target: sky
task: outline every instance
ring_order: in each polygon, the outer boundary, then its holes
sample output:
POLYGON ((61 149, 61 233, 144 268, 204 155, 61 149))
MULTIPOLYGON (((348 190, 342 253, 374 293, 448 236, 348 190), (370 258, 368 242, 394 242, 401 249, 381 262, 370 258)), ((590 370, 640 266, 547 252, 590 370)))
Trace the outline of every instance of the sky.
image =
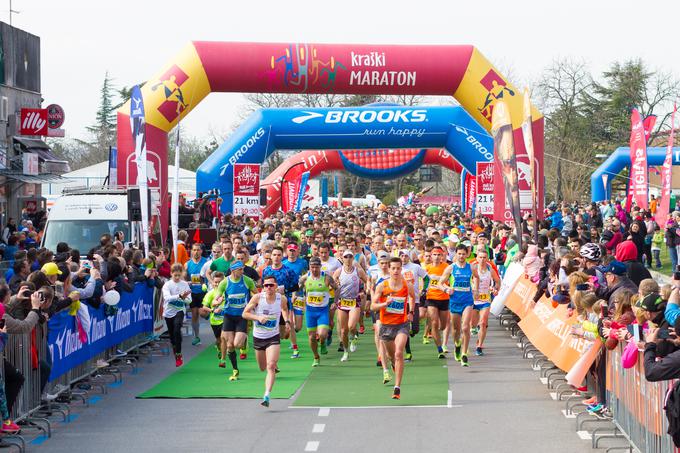
MULTIPOLYGON (((12 24, 41 38, 42 91, 45 104, 58 103, 65 109, 67 138, 86 138, 85 127, 94 123, 102 83, 107 70, 117 87, 130 86, 150 78, 190 40, 394 44, 473 44, 516 85, 531 84, 554 60, 569 57, 585 61, 593 72, 600 73, 613 62, 641 57, 652 68, 671 72, 680 78, 680 59, 674 58, 677 40, 675 19, 680 11, 680 2, 612 0, 532 1, 405 1, 349 0, 326 2, 301 0, 193 1, 118 0, 111 2, 87 0, 12 0, 12 24)), ((225 136, 239 120, 239 111, 246 102, 242 94, 214 94, 208 96, 182 123, 183 132, 205 140, 213 134, 225 136)), ((9 0, 0 3, 0 19, 9 23, 9 0)))

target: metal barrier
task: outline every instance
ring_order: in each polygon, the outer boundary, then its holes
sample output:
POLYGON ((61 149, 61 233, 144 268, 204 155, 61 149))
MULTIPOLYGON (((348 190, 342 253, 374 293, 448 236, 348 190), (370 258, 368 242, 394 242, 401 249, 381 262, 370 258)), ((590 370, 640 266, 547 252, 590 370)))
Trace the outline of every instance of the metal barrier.
MULTIPOLYGON (((101 393, 107 393, 106 384, 122 380, 122 370, 127 368, 133 371, 137 368, 137 361, 144 356, 150 361, 153 355, 169 355, 170 346, 150 332, 134 335, 102 353, 71 369, 54 380, 48 383, 50 358, 47 340, 47 324, 38 324, 32 333, 24 334, 9 334, 3 357, 24 376, 23 385, 11 410, 10 417, 22 426, 22 433, 36 430, 47 437, 51 437, 51 425, 47 417, 59 413, 66 422, 71 411, 67 403, 55 401, 57 395, 62 395, 67 402, 79 401, 88 405, 88 392, 92 389, 99 389, 101 393), (52 393, 52 397, 46 399, 47 393, 52 393), (108 363, 99 363, 100 359, 108 363)), ((1 435, 0 445, 12 443, 22 451, 26 448, 22 436, 1 435)), ((4 366, 0 366, 0 372, 6 385, 4 366)), ((153 318, 160 316, 156 310, 153 318)))
POLYGON ((668 422, 663 409, 666 395, 672 381, 652 382, 645 381, 644 372, 643 354, 639 353, 637 364, 633 368, 625 369, 621 366, 621 355, 624 347, 621 345, 607 355, 607 405, 612 411, 615 425, 623 432, 634 447, 641 452, 658 453, 676 452, 680 451, 674 447, 671 436, 667 434, 668 422))

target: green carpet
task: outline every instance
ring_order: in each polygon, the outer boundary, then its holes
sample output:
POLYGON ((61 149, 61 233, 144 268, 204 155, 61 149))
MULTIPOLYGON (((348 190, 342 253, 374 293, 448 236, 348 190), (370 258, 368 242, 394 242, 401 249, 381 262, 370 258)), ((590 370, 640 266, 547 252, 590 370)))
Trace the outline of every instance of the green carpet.
POLYGON ((435 345, 422 345, 422 333, 412 339, 413 362, 406 363, 401 388, 401 400, 391 400, 394 380, 384 386, 382 382, 382 368, 376 367, 376 357, 372 329, 367 322, 365 335, 361 335, 358 350, 351 355, 348 362, 340 363, 341 353, 336 352, 337 348, 335 341, 327 356, 321 356, 321 366, 315 369, 307 380, 293 406, 329 407, 446 405, 448 400, 448 371, 445 360, 437 359, 435 345))
MULTIPOLYGON (((228 358, 226 368, 219 368, 216 349, 211 345, 179 369, 149 390, 139 395, 138 398, 261 398, 264 392, 264 383, 265 373, 260 371, 255 360, 254 350, 250 347, 247 359, 243 361, 239 360, 240 380, 231 383, 228 379, 232 372, 228 358)), ((301 344, 301 353, 306 359, 290 359, 289 341, 284 340, 281 346, 281 357, 279 361, 279 368, 281 372, 277 374, 271 398, 290 398, 304 382, 311 370, 311 352, 308 352, 308 346, 301 344)), ((171 356, 161 360, 174 360, 171 356)), ((253 345, 251 337, 248 345, 253 345)))

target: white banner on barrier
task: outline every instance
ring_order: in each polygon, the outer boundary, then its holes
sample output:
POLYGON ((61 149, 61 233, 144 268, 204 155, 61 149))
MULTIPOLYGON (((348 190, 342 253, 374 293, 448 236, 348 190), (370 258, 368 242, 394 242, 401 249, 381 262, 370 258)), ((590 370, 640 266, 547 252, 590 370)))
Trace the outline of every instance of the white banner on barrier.
POLYGON ((494 298, 489 311, 495 316, 499 316, 501 313, 505 305, 505 301, 517 283, 519 279, 525 272, 524 268, 520 263, 514 262, 507 267, 503 279, 501 283, 501 287, 498 293, 494 298))

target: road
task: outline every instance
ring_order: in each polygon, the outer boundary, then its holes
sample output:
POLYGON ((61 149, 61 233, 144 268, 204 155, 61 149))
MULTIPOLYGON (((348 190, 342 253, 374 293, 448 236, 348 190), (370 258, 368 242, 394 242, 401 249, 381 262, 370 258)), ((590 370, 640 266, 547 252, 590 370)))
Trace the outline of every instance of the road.
MULTIPOLYGON (((255 399, 135 399, 136 395, 148 389, 174 371, 174 361, 169 358, 154 358, 153 363, 143 363, 137 375, 125 374, 123 384, 112 389, 89 407, 74 405, 74 420, 69 423, 54 423, 52 438, 28 444, 28 452, 43 452, 199 452, 211 451, 254 452, 276 451, 287 452, 363 452, 382 453, 436 451, 483 452, 580 452, 590 450, 589 442, 581 440, 574 434, 573 419, 565 419, 560 411, 564 404, 552 400, 507 332, 491 321, 485 357, 470 357, 471 366, 465 370, 452 360, 448 360, 449 387, 452 398, 443 407, 355 408, 292 408, 290 400, 274 400, 270 409, 261 408, 255 399)), ((189 346, 189 339, 185 338, 185 359, 189 360, 202 348, 189 346)), ((204 344, 210 343, 208 328, 203 333, 204 344)))

